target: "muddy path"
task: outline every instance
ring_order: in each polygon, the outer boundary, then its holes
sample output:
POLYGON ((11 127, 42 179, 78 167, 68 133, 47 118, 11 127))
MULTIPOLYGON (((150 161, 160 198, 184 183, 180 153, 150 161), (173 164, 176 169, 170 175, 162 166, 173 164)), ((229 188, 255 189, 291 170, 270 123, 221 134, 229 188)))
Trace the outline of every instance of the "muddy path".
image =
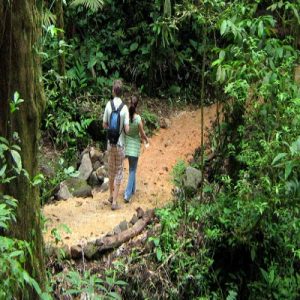
MULTIPOLYGON (((172 197, 171 193, 172 189, 171 174, 172 168, 178 160, 182 159, 186 161, 192 158, 195 149, 200 146, 201 138, 200 132, 201 116, 200 109, 195 111, 180 111, 171 118, 171 126, 166 129, 160 129, 150 140, 150 147, 146 149, 142 148, 142 153, 139 159, 137 174, 137 189, 136 193, 129 204, 125 204, 122 197, 127 180, 128 166, 128 162, 125 160, 125 176, 119 196, 118 203, 122 208, 113 212, 107 203, 108 195, 108 191, 103 193, 95 193, 92 198, 73 198, 47 205, 43 208, 43 212, 47 220, 46 225, 46 231, 44 235, 46 243, 52 241, 51 232, 52 228, 57 228, 61 235, 63 243, 69 246, 85 243, 88 240, 97 238, 110 231, 123 220, 130 221, 135 212, 136 208, 140 207, 144 210, 151 208, 161 207, 170 202, 172 197), (68 233, 63 230, 64 224, 72 231, 68 233)), ((206 131, 210 128, 212 123, 216 117, 216 105, 204 108, 204 127, 206 131)))

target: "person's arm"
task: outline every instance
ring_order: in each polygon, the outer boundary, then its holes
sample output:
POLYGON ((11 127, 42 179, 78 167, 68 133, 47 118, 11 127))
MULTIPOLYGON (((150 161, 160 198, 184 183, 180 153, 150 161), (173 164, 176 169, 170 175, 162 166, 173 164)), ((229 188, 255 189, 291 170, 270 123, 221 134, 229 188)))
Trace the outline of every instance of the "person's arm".
POLYGON ((142 140, 146 141, 147 145, 149 142, 149 141, 145 133, 143 127, 143 123, 141 119, 138 126, 139 128, 139 132, 142 139, 142 140))
POLYGON ((125 115, 124 124, 124 130, 127 135, 128 133, 130 128, 129 125, 129 112, 127 106, 126 107, 125 115))
POLYGON ((106 129, 109 127, 108 124, 108 105, 106 105, 105 110, 103 117, 103 128, 106 129))

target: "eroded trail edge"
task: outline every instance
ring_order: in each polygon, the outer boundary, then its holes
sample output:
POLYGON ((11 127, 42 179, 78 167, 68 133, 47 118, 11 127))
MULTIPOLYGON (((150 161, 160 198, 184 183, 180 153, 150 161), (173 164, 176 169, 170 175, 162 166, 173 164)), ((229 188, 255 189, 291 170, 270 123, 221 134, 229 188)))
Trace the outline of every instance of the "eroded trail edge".
MULTIPOLYGON (((178 113, 171 118, 171 126, 166 129, 160 129, 150 140, 150 147, 146 149, 142 149, 142 153, 139 159, 137 174, 137 192, 132 198, 131 203, 125 204, 122 197, 127 180, 128 164, 125 160, 125 177, 121 189, 118 202, 122 208, 113 212, 107 204, 108 192, 100 193, 95 193, 92 198, 73 198, 47 205, 43 208, 43 212, 47 220, 46 225, 47 230, 44 235, 46 243, 53 241, 51 234, 51 230, 55 228, 59 230, 63 243, 69 246, 80 244, 85 244, 87 241, 96 239, 113 230, 116 225, 125 220, 129 222, 135 213, 137 208, 140 207, 144 210, 151 209, 164 206, 171 201, 171 190, 172 192, 171 173, 172 169, 176 162, 181 159, 187 161, 192 158, 194 151, 200 146, 201 140, 201 115, 199 110, 193 111, 182 111, 178 113), (62 230, 64 224, 71 230, 71 234, 62 230)), ((206 133, 209 130, 216 117, 216 105, 204 108, 204 129, 206 133)))

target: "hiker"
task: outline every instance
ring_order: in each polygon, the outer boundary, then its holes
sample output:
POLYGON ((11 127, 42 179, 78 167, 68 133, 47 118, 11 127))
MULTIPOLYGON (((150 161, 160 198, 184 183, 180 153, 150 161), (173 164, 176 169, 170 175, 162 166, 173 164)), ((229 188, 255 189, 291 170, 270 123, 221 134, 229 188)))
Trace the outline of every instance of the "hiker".
POLYGON ((125 137, 124 130, 126 134, 129 130, 129 116, 128 107, 123 103, 121 99, 122 91, 122 80, 115 80, 113 84, 112 93, 114 98, 106 104, 105 110, 103 118, 103 126, 107 131, 108 144, 107 148, 108 154, 108 163, 109 185, 109 189, 110 195, 108 200, 111 204, 111 209, 114 210, 118 208, 117 200, 120 187, 123 177, 123 165, 125 157, 125 137))
POLYGON ((145 133, 143 128, 143 124, 141 118, 139 114, 137 114, 136 110, 138 103, 138 98, 134 96, 131 99, 129 109, 130 125, 130 129, 125 138, 125 153, 128 158, 129 164, 129 174, 127 186, 124 195, 124 200, 127 204, 130 200, 131 196, 135 193, 136 189, 136 173, 139 155, 140 155, 141 139, 146 142, 146 148, 149 144, 149 141, 145 133))

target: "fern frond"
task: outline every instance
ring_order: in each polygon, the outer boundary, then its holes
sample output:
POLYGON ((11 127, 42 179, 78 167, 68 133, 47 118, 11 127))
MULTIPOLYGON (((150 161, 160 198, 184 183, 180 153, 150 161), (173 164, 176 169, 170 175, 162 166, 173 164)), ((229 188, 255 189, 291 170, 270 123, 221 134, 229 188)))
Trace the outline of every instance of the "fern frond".
POLYGON ((103 7, 104 3, 104 0, 73 0, 71 3, 72 6, 76 6, 83 5, 87 8, 95 12, 99 10, 103 7))
POLYGON ((55 24, 56 20, 56 16, 48 9, 44 9, 42 16, 42 23, 45 27, 49 27, 50 25, 55 24))

